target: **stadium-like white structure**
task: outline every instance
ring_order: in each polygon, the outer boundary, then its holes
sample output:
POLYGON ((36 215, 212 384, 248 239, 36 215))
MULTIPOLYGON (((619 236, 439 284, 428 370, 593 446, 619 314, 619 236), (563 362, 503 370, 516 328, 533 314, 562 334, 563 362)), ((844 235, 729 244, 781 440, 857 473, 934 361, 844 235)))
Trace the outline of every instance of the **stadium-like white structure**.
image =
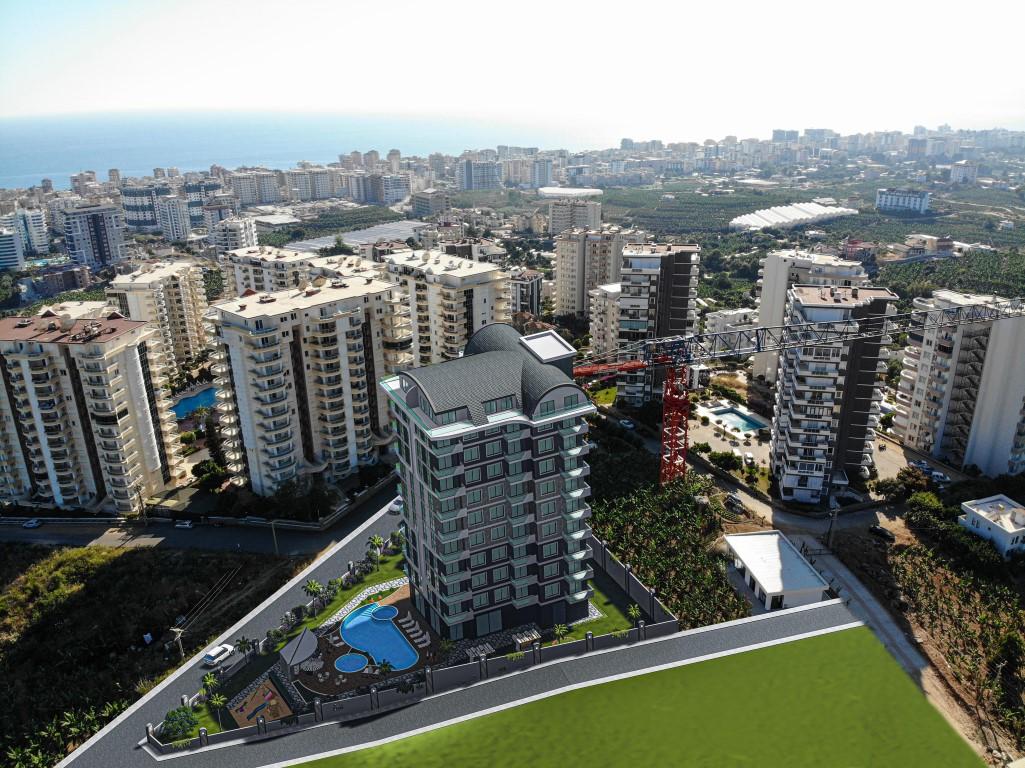
POLYGON ((783 229, 801 225, 825 221, 844 216, 857 215, 857 210, 835 206, 827 206, 812 202, 803 202, 790 205, 774 207, 760 210, 734 218, 729 225, 730 230, 751 231, 772 227, 783 229))

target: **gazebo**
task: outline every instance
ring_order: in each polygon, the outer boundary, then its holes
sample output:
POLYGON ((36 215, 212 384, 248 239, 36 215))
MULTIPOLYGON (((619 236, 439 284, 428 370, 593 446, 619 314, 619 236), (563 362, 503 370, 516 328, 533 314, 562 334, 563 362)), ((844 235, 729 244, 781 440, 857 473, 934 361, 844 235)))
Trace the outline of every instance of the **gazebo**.
POLYGON ((310 658, 317 651, 318 643, 316 635, 305 626, 301 633, 286 644, 284 648, 280 651, 280 655, 292 677, 298 674, 298 665, 310 658))

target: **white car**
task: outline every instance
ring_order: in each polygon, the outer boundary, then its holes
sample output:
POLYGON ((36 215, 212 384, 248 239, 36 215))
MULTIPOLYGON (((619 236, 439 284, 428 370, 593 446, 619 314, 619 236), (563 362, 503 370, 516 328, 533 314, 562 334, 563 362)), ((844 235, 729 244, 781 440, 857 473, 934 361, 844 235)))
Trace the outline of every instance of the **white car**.
POLYGON ((950 483, 951 479, 948 475, 940 471, 932 471, 929 476, 932 481, 939 484, 950 483))
POLYGON ((36 518, 33 518, 23 523, 22 527, 28 529, 33 529, 38 528, 43 525, 42 521, 36 518))
POLYGON ((403 510, 404 502, 401 496, 394 499, 388 507, 388 511, 393 514, 400 514, 403 510))
POLYGON ((623 418, 619 422, 620 427, 626 430, 634 430, 635 426, 634 422, 630 419, 623 418))
POLYGON ((755 460, 752 452, 746 452, 744 455, 744 461, 747 466, 755 466, 755 460))
POLYGON ((178 529, 193 529, 194 525, 193 521, 189 520, 180 520, 175 523, 174 527, 178 529))
POLYGON ((222 644, 213 648, 204 656, 202 661, 205 666, 216 666, 224 661, 234 654, 235 648, 229 644, 222 644))

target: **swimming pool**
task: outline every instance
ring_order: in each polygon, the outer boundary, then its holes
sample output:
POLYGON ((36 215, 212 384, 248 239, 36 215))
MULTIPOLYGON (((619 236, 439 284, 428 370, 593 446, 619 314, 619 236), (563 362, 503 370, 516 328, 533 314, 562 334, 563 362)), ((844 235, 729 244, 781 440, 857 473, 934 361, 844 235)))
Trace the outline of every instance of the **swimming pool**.
POLYGON ((205 407, 209 408, 214 405, 217 387, 209 387, 184 398, 171 407, 175 414, 177 421, 183 419, 199 407, 205 407))
POLYGON ((352 673, 362 671, 368 664, 368 658, 362 654, 356 653, 347 653, 337 658, 334 663, 335 668, 339 671, 345 673, 352 673))
POLYGON ((734 428, 738 428, 743 432, 755 432, 768 426, 768 425, 732 407, 720 407, 710 409, 713 423, 720 418, 724 425, 732 430, 734 428))
POLYGON ((355 650, 369 654, 378 665, 387 660, 395 671, 401 671, 414 666, 420 657, 393 620, 398 614, 397 607, 388 605, 380 606, 376 603, 371 603, 355 610, 343 620, 340 632, 342 639, 355 650))

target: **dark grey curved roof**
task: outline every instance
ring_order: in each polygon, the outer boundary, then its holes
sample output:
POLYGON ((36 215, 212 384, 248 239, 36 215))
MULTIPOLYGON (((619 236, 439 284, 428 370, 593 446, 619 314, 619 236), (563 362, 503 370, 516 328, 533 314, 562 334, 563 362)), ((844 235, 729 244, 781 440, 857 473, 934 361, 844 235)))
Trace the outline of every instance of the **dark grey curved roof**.
POLYGON ((557 386, 576 386, 572 379, 556 366, 540 362, 520 341, 521 336, 512 326, 505 324, 490 324, 476 331, 467 344, 462 358, 402 372, 418 385, 436 413, 467 407, 473 424, 487 424, 483 403, 511 395, 524 413, 530 414, 548 391, 557 386))

